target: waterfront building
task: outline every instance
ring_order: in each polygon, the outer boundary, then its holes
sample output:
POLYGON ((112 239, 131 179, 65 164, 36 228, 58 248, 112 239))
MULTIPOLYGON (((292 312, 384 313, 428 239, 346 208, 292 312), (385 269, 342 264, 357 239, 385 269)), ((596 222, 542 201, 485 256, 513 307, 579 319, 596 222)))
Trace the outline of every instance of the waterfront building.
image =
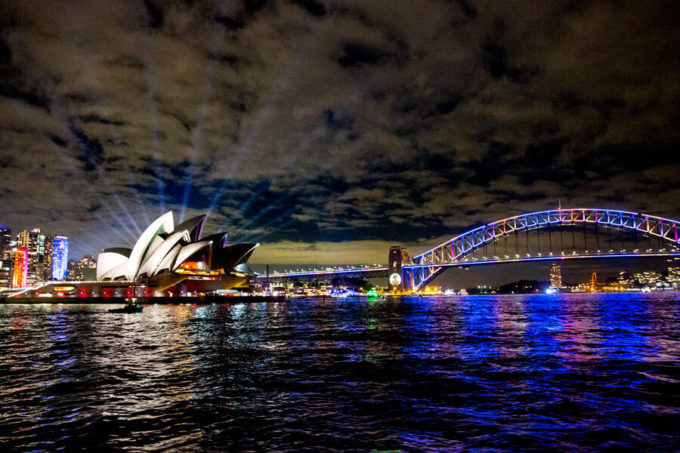
POLYGON ((18 236, 18 246, 26 249, 28 254, 26 286, 33 286, 38 282, 43 280, 42 263, 44 255, 45 239, 45 235, 41 232, 40 228, 33 228, 35 229, 22 231, 18 236))
POLYGON ((0 259, 5 259, 12 254, 11 245, 12 241, 11 232, 11 228, 4 225, 0 225, 0 259))
POLYGON ((653 287, 662 282, 663 278, 661 274, 657 272, 651 271, 646 271, 633 274, 633 280, 639 285, 643 287, 653 287))
POLYGON ((667 282, 672 286, 677 289, 680 285, 680 257, 674 257, 668 260, 667 277, 667 282))
POLYGON ((44 281, 49 281, 52 277, 53 250, 53 245, 54 237, 49 235, 45 237, 44 246, 44 252, 41 259, 40 266, 40 276, 39 280, 44 281))
POLYGON ((550 286, 556 288, 562 288, 562 281, 561 268, 559 264, 553 263, 550 269, 550 286))
POLYGON ((68 257, 69 245, 69 241, 68 237, 60 236, 54 236, 51 241, 52 245, 51 264, 51 279, 60 281, 66 279, 68 270, 67 267, 69 262, 68 257))
POLYGON ((17 246, 13 253, 14 257, 13 263, 12 288, 23 288, 27 286, 28 278, 28 248, 21 246, 17 246))
POLYGON ((79 281, 92 281, 96 279, 96 271, 97 265, 93 255, 84 255, 79 262, 75 265, 75 273, 74 280, 79 281))
POLYGON ((12 279, 13 261, 12 259, 4 259, 0 261, 0 289, 4 289, 11 288, 12 279))
POLYGON ((67 270, 67 275, 66 279, 69 281, 74 281, 76 280, 77 268, 77 263, 75 260, 71 259, 68 261, 67 270))
MULTIPOLYGON (((475 291, 469 291, 475 294, 485 295, 496 294, 498 291, 498 289, 492 286, 484 285, 478 285, 475 291)), ((467 289, 466 292, 468 292, 467 289)))
POLYGON ((0 288, 10 288, 12 281, 13 255, 11 230, 8 226, 0 225, 0 288))
POLYGON ((617 280, 620 286, 625 287, 623 288, 628 288, 632 286, 632 282, 630 276, 630 274, 628 270, 623 270, 619 272, 619 274, 617 280))
POLYGON ((619 292, 626 291, 627 287, 623 285, 622 285, 618 282, 619 281, 615 282, 611 281, 613 282, 607 282, 602 285, 599 289, 599 291, 604 292, 619 292))

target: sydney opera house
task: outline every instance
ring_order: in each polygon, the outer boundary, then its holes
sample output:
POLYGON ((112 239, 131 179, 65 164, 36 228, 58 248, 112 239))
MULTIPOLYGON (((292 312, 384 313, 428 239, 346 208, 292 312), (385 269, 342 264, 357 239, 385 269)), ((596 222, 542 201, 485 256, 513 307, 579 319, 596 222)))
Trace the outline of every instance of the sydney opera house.
POLYGON ((67 297, 74 298, 95 298, 168 297, 189 296, 216 293, 220 291, 248 287, 254 276, 247 267, 247 261, 259 243, 246 243, 228 244, 226 232, 203 236, 203 227, 207 216, 197 216, 175 226, 172 212, 167 212, 149 225, 131 248, 111 248, 103 250, 98 256, 96 267, 96 281, 47 282, 43 285, 18 291, 10 296, 21 298, 67 297))
POLYGON ((175 226, 172 212, 167 212, 149 225, 139 238, 132 248, 114 248, 106 249, 98 256, 96 273, 98 282, 111 282, 113 287, 117 283, 131 283, 137 286, 148 288, 154 292, 162 291, 182 285, 182 292, 235 288, 247 285, 250 275, 246 262, 258 244, 250 243, 228 244, 226 232, 202 236, 206 216, 197 216, 175 226))

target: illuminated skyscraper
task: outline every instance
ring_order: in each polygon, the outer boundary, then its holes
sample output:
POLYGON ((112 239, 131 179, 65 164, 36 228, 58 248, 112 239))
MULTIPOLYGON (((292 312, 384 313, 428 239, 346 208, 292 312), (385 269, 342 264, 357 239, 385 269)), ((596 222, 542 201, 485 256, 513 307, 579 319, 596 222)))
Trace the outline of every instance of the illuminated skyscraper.
POLYGON ((553 264, 550 269, 550 286, 556 288, 561 288, 562 284, 561 267, 557 264, 553 264))
POLYGON ((66 279, 68 268, 68 260, 69 238, 62 236, 54 236, 51 241, 52 245, 51 266, 51 279, 56 280, 62 280, 66 279))
POLYGON ((11 248, 11 230, 8 226, 0 225, 0 259, 5 259, 8 253, 10 256, 12 251, 11 248))
POLYGON ((11 229, 4 225, 0 225, 0 288, 7 288, 11 287, 13 262, 13 255, 11 243, 11 229))
POLYGON ((18 237, 18 246, 26 248, 28 255, 28 265, 26 286, 34 286, 35 283, 43 280, 43 275, 42 262, 44 257, 45 239, 45 235, 41 233, 40 228, 36 228, 29 231, 25 230, 20 233, 18 237))
POLYGON ((0 225, 0 288, 9 288, 12 284, 12 267, 14 259, 14 255, 12 252, 12 231, 8 226, 0 225))
POLYGON ((28 260, 28 250, 26 247, 18 246, 14 252, 14 256, 12 280, 12 288, 22 288, 27 286, 28 260))
POLYGON ((54 237, 49 235, 45 237, 44 246, 44 252, 41 257, 40 266, 39 279, 45 281, 52 279, 52 269, 53 247, 53 243, 54 237))

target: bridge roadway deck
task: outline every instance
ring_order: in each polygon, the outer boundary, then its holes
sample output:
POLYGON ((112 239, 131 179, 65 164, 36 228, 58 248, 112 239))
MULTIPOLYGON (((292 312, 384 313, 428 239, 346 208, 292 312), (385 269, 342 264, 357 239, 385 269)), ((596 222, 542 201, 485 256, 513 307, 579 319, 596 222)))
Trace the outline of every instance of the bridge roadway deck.
POLYGON ((259 274, 255 277, 262 281, 277 282, 307 281, 311 281, 329 279, 336 277, 365 278, 370 278, 387 277, 388 267, 375 267, 355 269, 346 269, 303 272, 283 273, 272 273, 268 276, 265 274, 259 274))
MULTIPOLYGON (((585 255, 571 254, 544 256, 538 256, 506 258, 479 260, 459 260, 447 263, 429 264, 412 264, 403 266, 402 270, 411 270, 426 267, 465 267, 470 266, 526 262, 571 260, 578 259, 612 259, 680 256, 680 253, 616 253, 612 254, 591 254, 585 255)), ((379 267, 364 268, 285 273, 273 273, 268 276, 264 274, 257 274, 257 278, 262 281, 277 282, 310 281, 330 279, 337 277, 355 277, 372 278, 387 277, 389 268, 385 266, 379 267)))

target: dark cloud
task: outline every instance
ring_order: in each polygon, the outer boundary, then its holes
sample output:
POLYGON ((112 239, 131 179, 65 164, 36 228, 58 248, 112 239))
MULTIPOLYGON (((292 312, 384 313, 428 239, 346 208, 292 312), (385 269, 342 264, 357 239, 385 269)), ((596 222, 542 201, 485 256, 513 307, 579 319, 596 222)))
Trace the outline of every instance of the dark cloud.
POLYGON ((323 112, 324 123, 328 129, 335 131, 344 130, 352 130, 354 126, 354 119, 349 116, 341 114, 329 109, 323 112))
POLYGON ((292 2, 300 6, 310 14, 316 17, 321 17, 326 16, 327 10, 323 3, 321 3, 315 0, 295 0, 292 2))
POLYGON ((528 83, 531 77, 535 75, 538 70, 525 67, 516 67, 510 66, 507 60, 505 49, 501 46, 495 43, 486 43, 482 49, 481 56, 481 64, 489 75, 496 80, 506 76, 511 81, 515 83, 528 83))
MULTIPOLYGON (((130 241, 144 224, 169 208, 186 217, 210 210, 210 228, 230 230, 232 237, 280 244, 272 249, 289 252, 291 241, 323 244, 304 253, 340 252, 331 242, 365 240, 368 248, 390 241, 420 248, 468 226, 556 204, 615 207, 679 218, 680 72, 678 2, 588 2, 396 1, 246 0, 230 2, 75 2, 45 1, 39 4, 12 0, 0 3, 0 188, 6 223, 17 229, 38 226, 74 237, 80 254, 130 241)), ((357 254, 359 241, 345 244, 357 254)), ((266 261, 267 247, 257 252, 266 261)))
POLYGON ((359 66, 364 64, 375 65, 386 62, 390 56, 388 53, 368 45, 356 43, 348 43, 343 46, 342 54, 338 58, 338 63, 344 68, 359 66))
POLYGON ((161 28, 163 25, 164 17, 163 10, 158 6, 151 0, 142 0, 146 10, 149 17, 148 26, 153 29, 161 28))
POLYGON ((88 171, 93 171, 102 165, 104 158, 104 151, 100 142, 95 138, 88 137, 82 129, 71 123, 68 128, 76 140, 77 157, 83 164, 83 170, 88 171))
POLYGON ((101 117, 95 114, 90 114, 88 115, 83 115, 79 116, 79 120, 84 123, 89 123, 96 122, 98 123, 119 126, 123 125, 124 123, 123 121, 115 120, 101 117))

